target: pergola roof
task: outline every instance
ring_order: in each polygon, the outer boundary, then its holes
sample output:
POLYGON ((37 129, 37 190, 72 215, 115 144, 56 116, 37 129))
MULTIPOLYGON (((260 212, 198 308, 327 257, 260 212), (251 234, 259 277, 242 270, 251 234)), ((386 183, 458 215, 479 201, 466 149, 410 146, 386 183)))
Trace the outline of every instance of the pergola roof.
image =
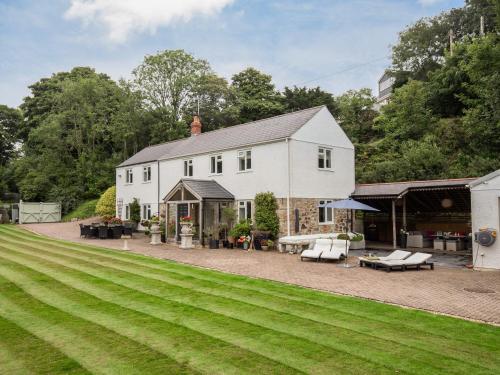
POLYGON ((198 200, 234 200, 234 195, 232 194, 214 180, 181 179, 174 187, 165 197, 164 200, 170 200, 175 194, 177 192, 182 189, 186 189, 190 193, 198 200))
POLYGON ((401 197, 411 191, 433 191, 442 190, 461 189, 468 188, 469 183, 475 180, 475 178, 464 178, 460 179, 450 179, 436 180, 414 181, 396 182, 386 183, 357 184, 354 192, 351 196, 355 199, 367 199, 371 198, 384 199, 382 198, 392 199, 401 197))

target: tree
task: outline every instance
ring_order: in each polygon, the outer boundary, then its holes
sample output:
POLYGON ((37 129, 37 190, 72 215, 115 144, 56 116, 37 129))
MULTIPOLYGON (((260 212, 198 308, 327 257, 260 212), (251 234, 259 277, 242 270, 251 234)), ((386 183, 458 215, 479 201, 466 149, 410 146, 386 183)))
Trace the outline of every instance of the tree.
POLYGON ((485 18, 485 32, 494 31, 496 11, 492 0, 466 0, 464 7, 450 10, 433 17, 422 18, 400 33, 398 43, 392 48, 393 73, 396 78, 396 87, 402 86, 408 79, 426 80, 429 72, 439 68, 444 61, 445 50, 449 50, 449 33, 452 29, 455 42, 460 42, 472 37, 479 35, 480 16, 485 18))
POLYGON ((284 113, 284 108, 280 96, 272 82, 272 77, 253 68, 248 68, 233 76, 231 86, 234 91, 236 104, 239 110, 239 117, 241 123, 258 120, 279 114, 284 113))
POLYGON ((15 154, 16 144, 19 140, 18 133, 19 135, 22 122, 21 112, 19 110, 2 105, 0 105, 0 166, 4 166, 12 159, 15 154))
POLYGON ((112 186, 106 190, 101 196, 96 204, 95 213, 100 216, 115 216, 116 212, 116 186, 112 186))
POLYGON ((205 60, 197 59, 182 50, 166 50, 155 55, 149 55, 145 57, 143 63, 133 70, 133 86, 140 94, 147 108, 156 112, 160 117, 165 136, 163 140, 169 140, 179 138, 187 133, 187 125, 181 121, 183 117, 196 100, 196 93, 203 77, 209 74, 213 74, 209 65, 205 60))
POLYGON ((338 110, 336 101, 332 94, 322 90, 320 87, 312 88, 300 87, 294 86, 293 88, 285 87, 282 93, 283 103, 286 112, 290 112, 309 108, 322 105, 326 105, 330 112, 335 116, 338 110))
POLYGON ((353 142, 358 143, 367 142, 373 139, 377 135, 377 131, 373 128, 374 120, 378 113, 374 109, 376 99, 372 95, 371 90, 367 88, 357 90, 350 90, 335 99, 337 110, 337 119, 348 136, 353 142))

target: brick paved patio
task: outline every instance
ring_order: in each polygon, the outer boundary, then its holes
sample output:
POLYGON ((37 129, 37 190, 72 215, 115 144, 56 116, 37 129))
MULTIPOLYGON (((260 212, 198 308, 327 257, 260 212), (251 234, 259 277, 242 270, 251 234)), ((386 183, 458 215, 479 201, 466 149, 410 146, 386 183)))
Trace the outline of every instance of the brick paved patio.
MULTIPOLYGON (((338 268, 332 263, 301 262, 299 256, 274 252, 232 250, 224 249, 215 250, 203 249, 181 250, 171 245, 152 246, 148 244, 149 239, 142 234, 136 234, 134 239, 128 241, 128 246, 133 252, 227 272, 279 281, 332 292, 367 298, 408 307, 416 308, 500 325, 500 271, 473 271, 465 268, 449 267, 438 264, 434 271, 426 270, 388 273, 360 267, 345 269, 338 268)), ((123 247, 123 240, 80 239, 79 234, 78 222, 69 223, 21 225, 26 229, 56 238, 119 249, 123 247)), ((348 259, 350 263, 357 264, 357 258, 353 256, 348 259)))

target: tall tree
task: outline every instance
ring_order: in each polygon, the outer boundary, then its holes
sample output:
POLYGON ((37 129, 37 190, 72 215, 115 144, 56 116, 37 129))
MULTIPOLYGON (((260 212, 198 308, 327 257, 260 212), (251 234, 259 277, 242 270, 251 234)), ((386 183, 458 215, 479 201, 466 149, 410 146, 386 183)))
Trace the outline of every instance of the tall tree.
POLYGON ((300 87, 294 86, 293 88, 285 87, 282 93, 283 99, 283 103, 285 107, 285 111, 290 112, 322 105, 326 105, 330 112, 335 116, 338 111, 337 104, 333 95, 323 90, 319 87, 313 88, 300 87))
POLYGON ((175 139, 186 134, 186 127, 182 119, 186 112, 197 99, 196 94, 198 87, 205 76, 213 73, 208 63, 204 60, 198 59, 182 50, 167 50, 154 55, 146 56, 142 64, 133 70, 133 86, 141 95, 146 106, 161 118, 161 126, 165 132, 165 140, 175 139))
POLYGON ((4 105, 0 105, 0 166, 5 166, 15 154, 16 144, 19 140, 19 135, 21 131, 22 118, 21 113, 18 109, 11 108, 4 105))
POLYGON ((236 104, 239 110, 240 122, 244 122, 253 121, 283 113, 284 109, 279 92, 275 89, 275 85, 272 82, 272 77, 253 68, 248 68, 236 74, 232 78, 232 82, 231 86, 236 97, 236 104))

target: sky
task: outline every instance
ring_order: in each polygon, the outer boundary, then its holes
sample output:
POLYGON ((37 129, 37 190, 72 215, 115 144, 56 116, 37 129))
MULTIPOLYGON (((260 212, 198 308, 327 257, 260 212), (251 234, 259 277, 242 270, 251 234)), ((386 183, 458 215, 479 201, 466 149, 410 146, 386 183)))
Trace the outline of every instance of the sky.
POLYGON ((391 46, 397 42, 398 32, 422 17, 435 15, 444 10, 462 6, 464 1, 454 0, 170 0, 0 0, 0 104, 16 107, 29 93, 29 85, 56 72, 67 71, 76 66, 89 66, 116 79, 130 79, 132 70, 140 64, 145 56, 166 49, 182 49, 209 62, 216 73, 228 79, 249 65, 271 75, 278 89, 288 86, 320 87, 337 95, 351 89, 366 87, 376 90, 378 78, 390 64, 391 46))

